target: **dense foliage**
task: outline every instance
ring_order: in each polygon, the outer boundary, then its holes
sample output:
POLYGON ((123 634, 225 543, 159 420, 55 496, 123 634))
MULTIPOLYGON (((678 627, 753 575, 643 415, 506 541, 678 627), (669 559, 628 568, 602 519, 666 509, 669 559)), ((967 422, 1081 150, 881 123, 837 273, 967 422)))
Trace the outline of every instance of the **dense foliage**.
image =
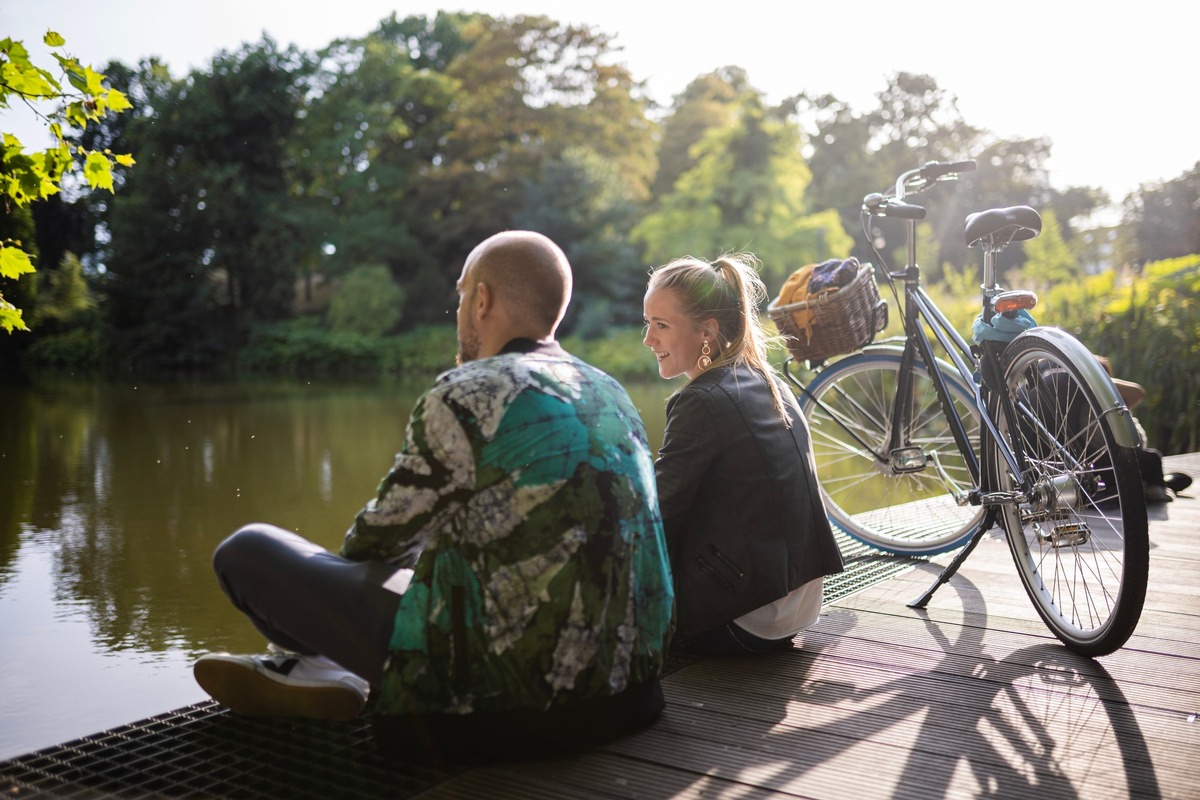
POLYGON ((772 291, 796 266, 834 256, 902 261, 903 226, 883 219, 863 231, 858 208, 865 193, 889 189, 898 172, 931 160, 977 159, 979 169, 920 198, 930 211, 920 228, 920 258, 928 283, 947 308, 969 325, 978 286, 977 252, 966 249, 961 226, 966 213, 990 206, 1031 204, 1045 215, 1045 234, 1005 254, 1005 281, 1063 301, 1061 315, 1084 340, 1150 389, 1142 423, 1171 447, 1194 445, 1196 369, 1200 331, 1185 268, 1161 275, 1155 265, 1200 252, 1200 166, 1173 182, 1145 186, 1125 200, 1122 224, 1098 229, 1089 216, 1110 200, 1093 187, 1051 188, 1044 167, 1052 145, 1046 139, 1003 139, 969 124, 932 77, 902 73, 889 77, 870 110, 798 87, 796 96, 772 105, 736 65, 699 76, 666 107, 658 107, 620 61, 610 35, 543 17, 442 13, 386 20, 362 38, 334 41, 316 53, 280 47, 268 37, 216 55, 206 67, 177 78, 156 60, 106 65, 104 89, 131 109, 63 129, 81 169, 97 153, 131 153, 140 162, 135 170, 108 161, 114 193, 79 190, 4 210, 2 235, 41 255, 37 282, 0 279, 0 290, 18 292, 32 331, 0 338, 0 354, 10 363, 147 371, 187 369, 301 373, 438 371, 453 362, 454 283, 467 251, 485 236, 507 228, 539 229, 563 245, 576 271, 576 295, 562 331, 575 346, 625 376, 653 374, 636 334, 647 270, 674 257, 747 250, 757 253, 772 291), (1154 358, 1145 357, 1149 339, 1128 333, 1154 328, 1154 358))
MULTIPOLYGON (((71 145, 64 131, 69 127, 83 130, 112 114, 117 114, 131 107, 122 93, 103 84, 104 76, 63 52, 65 41, 57 32, 48 31, 43 39, 57 65, 57 73, 35 64, 23 42, 6 38, 0 41, 0 109, 7 109, 16 103, 25 104, 52 132, 55 144, 40 151, 27 151, 24 144, 10 133, 4 133, 0 154, 0 204, 4 215, 0 220, 0 281, 15 281, 23 275, 35 272, 36 251, 26 237, 30 219, 27 205, 59 194, 63 181, 76 171, 92 189, 113 190, 113 165, 133 166, 132 156, 71 145)), ((22 308, 6 300, 0 292, 0 326, 7 331, 27 330, 22 308)))

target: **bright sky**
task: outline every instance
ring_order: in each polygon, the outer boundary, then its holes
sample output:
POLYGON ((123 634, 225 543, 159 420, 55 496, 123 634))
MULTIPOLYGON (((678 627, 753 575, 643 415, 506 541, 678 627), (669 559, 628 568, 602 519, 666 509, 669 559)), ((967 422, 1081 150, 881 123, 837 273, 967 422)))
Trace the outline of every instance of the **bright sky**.
MULTIPOLYGON (((636 0, 573 1, 521 0, 429 1, 339 0, 317 4, 283 0, 0 0, 0 37, 21 38, 34 53, 48 27, 64 35, 69 52, 97 70, 112 58, 133 66, 143 57, 159 55, 177 76, 204 65, 220 50, 232 50, 267 33, 280 44, 317 49, 340 37, 364 35, 389 15, 435 14, 438 9, 478 11, 494 15, 541 14, 566 22, 586 23, 615 37, 621 59, 655 99, 667 105, 696 76, 730 64, 745 68, 751 82, 773 102, 803 91, 834 94, 862 113, 872 109, 889 76, 900 71, 928 74, 957 99, 966 122, 1005 137, 1051 139, 1050 179, 1054 187, 1100 186, 1118 202, 1138 185, 1177 178, 1200 162, 1194 40, 1200 13, 1196 6, 1161 0, 1073 2, 1062 0, 950 0, 827 2, 744 0, 722 4, 686 4, 636 0)), ((0 119, 3 129, 20 134, 32 129, 10 109, 0 119)))

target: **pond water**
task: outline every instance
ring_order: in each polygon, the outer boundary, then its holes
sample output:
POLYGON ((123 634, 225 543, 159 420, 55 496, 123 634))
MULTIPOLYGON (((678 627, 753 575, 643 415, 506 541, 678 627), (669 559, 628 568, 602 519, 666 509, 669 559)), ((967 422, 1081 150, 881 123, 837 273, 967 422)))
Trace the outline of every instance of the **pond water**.
MULTIPOLYGON (((207 651, 260 652, 265 643, 219 591, 210 567, 211 552, 220 540, 246 522, 263 521, 290 528, 335 551, 358 509, 370 498, 400 444, 411 405, 428 382, 324 383, 314 381, 158 384, 62 381, 0 386, 0 712, 0 759, 10 758, 207 699, 191 677, 191 661, 207 651)), ((661 443, 664 400, 677 384, 662 382, 628 388, 645 420, 653 447, 661 443)))

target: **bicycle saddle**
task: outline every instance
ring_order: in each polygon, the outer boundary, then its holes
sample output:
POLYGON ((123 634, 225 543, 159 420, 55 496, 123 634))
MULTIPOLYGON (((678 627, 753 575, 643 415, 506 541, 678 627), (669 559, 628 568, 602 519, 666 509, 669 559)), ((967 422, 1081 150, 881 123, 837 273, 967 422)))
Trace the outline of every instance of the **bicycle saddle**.
POLYGON ((968 247, 974 247, 986 238, 998 239, 1001 245, 1006 245, 1011 242, 1032 239, 1039 235, 1042 225, 1041 217, 1036 210, 1027 206, 1015 206, 1004 208, 996 208, 970 214, 966 217, 965 238, 968 247))

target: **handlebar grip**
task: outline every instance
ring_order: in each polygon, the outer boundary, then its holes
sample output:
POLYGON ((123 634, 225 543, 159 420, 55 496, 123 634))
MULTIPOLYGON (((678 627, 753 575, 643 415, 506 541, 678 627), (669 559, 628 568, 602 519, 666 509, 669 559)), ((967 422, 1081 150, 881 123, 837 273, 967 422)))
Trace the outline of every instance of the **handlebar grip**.
POLYGON ((926 214, 926 209, 921 206, 895 201, 887 202, 885 216, 917 220, 925 218, 926 214))

